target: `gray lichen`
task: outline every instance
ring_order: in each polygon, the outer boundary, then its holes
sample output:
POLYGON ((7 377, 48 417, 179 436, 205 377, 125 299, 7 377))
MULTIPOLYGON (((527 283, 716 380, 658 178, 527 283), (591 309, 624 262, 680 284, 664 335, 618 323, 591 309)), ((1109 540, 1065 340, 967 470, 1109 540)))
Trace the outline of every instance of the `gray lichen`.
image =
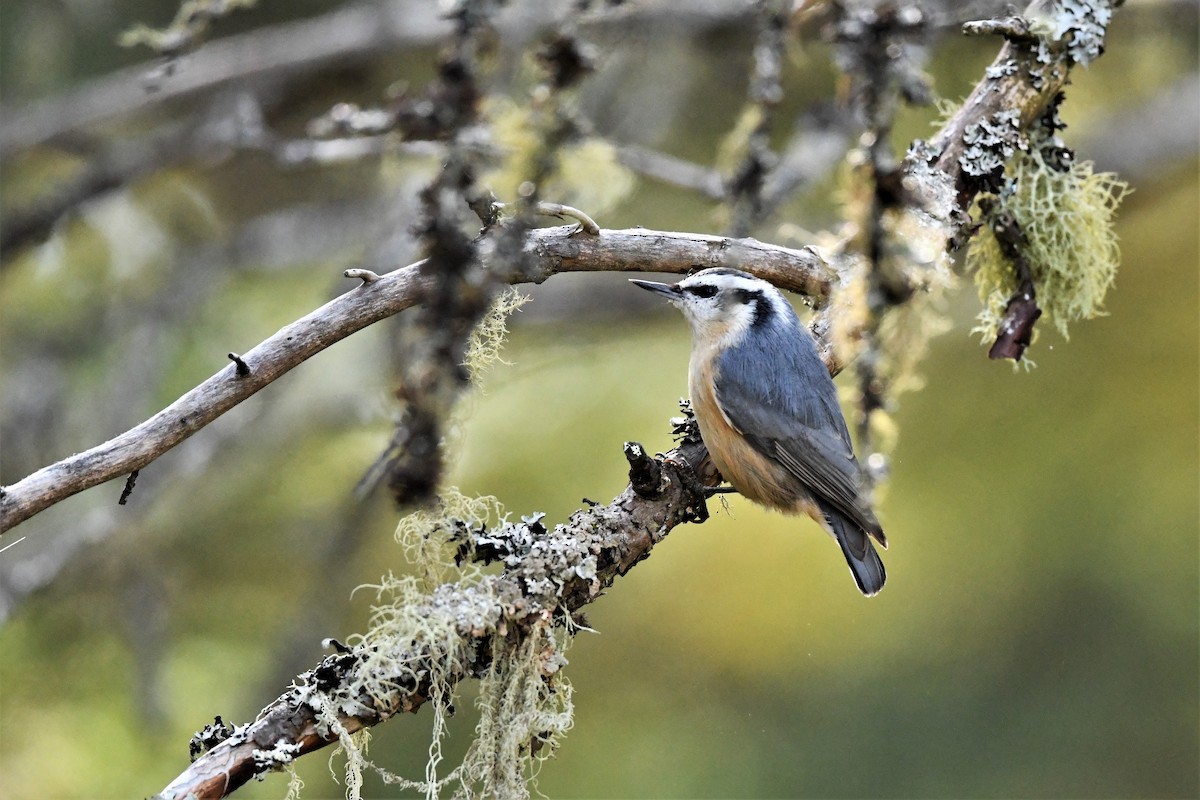
POLYGON ((1032 27, 1042 36, 1063 46, 1072 62, 1085 66, 1103 53, 1106 30, 1112 18, 1111 3, 1098 0, 1060 0, 1053 4, 1036 4, 1028 13, 1031 18, 1032 27))
POLYGON ((963 134, 964 151, 959 158, 960 167, 969 175, 980 177, 997 173, 1013 155, 1021 144, 1020 113, 1014 109, 1006 109, 968 126, 963 134))
POLYGON ((999 63, 991 65, 985 70, 985 74, 988 79, 995 80, 1016 74, 1018 67, 1016 61, 1010 58, 999 63))
POLYGON ((272 747, 264 749, 255 749, 253 753, 256 775, 261 778, 268 771, 274 771, 281 770, 292 762, 300 753, 301 747, 300 743, 290 743, 283 741, 278 741, 272 747))

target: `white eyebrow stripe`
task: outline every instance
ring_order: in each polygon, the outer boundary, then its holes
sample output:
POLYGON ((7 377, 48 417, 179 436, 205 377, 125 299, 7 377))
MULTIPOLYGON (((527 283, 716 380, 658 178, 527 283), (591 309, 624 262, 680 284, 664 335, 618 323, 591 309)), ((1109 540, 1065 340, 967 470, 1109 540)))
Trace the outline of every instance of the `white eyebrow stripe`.
POLYGON ((684 288, 702 285, 711 285, 723 289, 740 289, 765 293, 770 285, 758 280, 729 275, 698 275, 687 278, 679 283, 684 288))

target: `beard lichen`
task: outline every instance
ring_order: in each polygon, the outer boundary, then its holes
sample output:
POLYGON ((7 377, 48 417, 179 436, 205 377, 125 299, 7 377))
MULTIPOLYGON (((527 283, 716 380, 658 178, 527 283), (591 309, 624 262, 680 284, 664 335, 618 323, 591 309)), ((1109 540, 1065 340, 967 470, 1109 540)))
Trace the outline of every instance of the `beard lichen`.
POLYGON ((468 560, 456 566, 455 557, 464 534, 469 528, 487 526, 491 521, 502 522, 505 514, 499 500, 492 496, 470 497, 464 495, 455 487, 449 487, 441 492, 434 508, 415 511, 405 516, 399 523, 395 532, 395 539, 402 547, 406 558, 417 570, 424 589, 428 591, 453 577, 459 580, 478 577, 479 567, 468 560))
POLYGON ((518 644, 502 638, 487 671, 481 679, 477 706, 481 714, 474 739, 457 776, 459 787, 456 796, 519 798, 528 797, 540 766, 552 753, 562 735, 571 727, 573 719, 572 689, 560 672, 567 662, 564 656, 569 634, 562 628, 556 629, 547 621, 540 621, 518 644))
MULTIPOLYGON (((1113 285, 1119 260, 1119 248, 1113 223, 1116 209, 1130 187, 1113 173, 1094 173, 1092 162, 1076 162, 1063 165, 1051 165, 1040 147, 1032 147, 1026 152, 1017 152, 1006 167, 1008 182, 995 205, 995 214, 1006 210, 1016 219, 1027 242, 1023 248, 1036 290, 1037 303, 1046 317, 1066 339, 1070 322, 1102 315, 1105 295, 1113 285)), ((980 333, 985 343, 996 338, 1010 298, 1017 292, 1021 282, 993 233, 985 227, 969 249, 966 265, 974 274, 983 308, 973 332, 980 333)))
POLYGON ((500 354, 503 345, 507 338, 508 330, 507 325, 508 317, 527 303, 530 298, 520 293, 517 289, 510 287, 501 292, 493 301, 487 312, 473 330, 467 344, 463 365, 467 368, 472 384, 478 384, 484 373, 498 363, 506 363, 500 354))
MULTIPOLYGON (((377 585, 362 587, 376 591, 366 630, 294 685, 290 700, 313 709, 318 734, 337 741, 347 798, 358 800, 368 769, 385 782, 435 799, 450 790, 457 797, 528 797, 540 766, 572 723, 571 687, 562 673, 571 627, 562 599, 569 581, 595 581, 595 558, 586 545, 571 547, 570 536, 555 536, 540 523, 540 514, 512 524, 495 497, 468 497, 452 486, 441 491, 433 507, 416 510, 400 520, 394 536, 413 568, 411 575, 386 574, 377 585), (401 712, 414 712, 427 705, 431 728, 425 774, 417 780, 394 774, 366 758, 367 730, 350 733, 342 721, 356 717, 376 721, 401 712), (479 678, 479 723, 462 765, 443 771, 443 750, 459 682, 465 678, 479 678), (484 565, 499 560, 504 564, 500 575, 485 571, 484 565)), ((473 381, 499 360, 508 316, 527 300, 510 289, 500 294, 471 336, 464 361, 473 381)), ((288 798, 297 797, 301 783, 293 777, 288 798)))
MULTIPOLYGON (((474 562, 468 543, 507 536, 517 531, 548 533, 535 517, 515 526, 507 522, 501 505, 494 497, 468 498, 452 488, 443 493, 438 507, 408 515, 397 528, 397 539, 414 562, 417 575, 387 575, 377 587, 367 632, 355 639, 351 666, 327 686, 318 680, 306 687, 303 698, 316 712, 319 733, 336 738, 343 756, 347 797, 359 798, 364 770, 373 770, 383 781, 435 798, 451 790, 454 797, 528 797, 542 761, 549 757, 572 722, 571 686, 562 674, 570 632, 562 622, 566 615, 555 613, 564 583, 551 576, 558 589, 522 590, 533 574, 514 580, 511 574, 489 574, 474 562), (348 734, 339 717, 417 710, 427 704, 433 720, 425 776, 416 780, 393 774, 366 759, 364 739, 348 734), (480 718, 463 763, 447 772, 442 771, 443 747, 459 681, 470 676, 480 680, 477 704, 480 718)), ((542 546, 541 541, 527 543, 532 555, 542 546)))

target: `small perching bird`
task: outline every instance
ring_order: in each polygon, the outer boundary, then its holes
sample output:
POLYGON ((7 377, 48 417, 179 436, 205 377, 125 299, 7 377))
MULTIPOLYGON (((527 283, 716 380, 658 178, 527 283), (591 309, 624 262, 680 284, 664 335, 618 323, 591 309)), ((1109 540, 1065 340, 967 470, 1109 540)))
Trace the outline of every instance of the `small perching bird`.
POLYGON ((887 574, 870 538, 886 548, 886 537, 864 494, 861 473, 831 377, 818 354, 813 338, 779 290, 769 283, 736 269, 714 268, 700 271, 673 285, 633 279, 637 286, 664 296, 683 312, 693 332, 688 389, 702 438, 716 467, 732 487, 754 502, 789 513, 806 513, 821 524, 838 541, 861 593, 871 597, 882 589, 887 574))

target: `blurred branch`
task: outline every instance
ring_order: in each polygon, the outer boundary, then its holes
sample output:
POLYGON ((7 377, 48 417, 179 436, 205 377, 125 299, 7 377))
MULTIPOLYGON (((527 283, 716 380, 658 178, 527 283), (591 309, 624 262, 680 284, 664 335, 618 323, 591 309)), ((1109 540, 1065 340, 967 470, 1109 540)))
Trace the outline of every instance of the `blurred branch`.
POLYGON ((119 119, 171 101, 190 99, 196 95, 251 81, 271 81, 314 73, 334 63, 360 62, 394 49, 428 44, 449 32, 450 26, 438 17, 433 5, 417 0, 393 0, 386 2, 353 4, 322 16, 210 42, 183 62, 172 78, 148 90, 145 77, 156 68, 153 63, 131 67, 80 85, 71 91, 24 108, 0 108, 0 160, 8 159, 18 152, 107 121, 119 119))
MULTIPOLYGON (((249 88, 247 84, 284 82, 314 74, 334 64, 362 63, 380 55, 441 42, 454 26, 439 15, 438 4, 417 0, 381 0, 349 4, 328 14, 211 41, 179 61, 170 79, 163 79, 158 61, 123 69, 81 85, 68 92, 20 108, 0 107, 0 163, 17 153, 93 126, 229 87, 249 88)), ((668 18, 674 31, 700 30, 743 19, 753 0, 693 0, 686 4, 626 5, 578 19, 581 26, 612 29, 668 18)), ((549 12, 540 0, 512 4, 501 17, 497 26, 503 36, 519 33, 522 39, 554 23, 554 17, 577 14, 567 3, 549 12)))
POLYGON ((622 165, 642 175, 673 185, 698 192, 714 200, 722 200, 725 196, 724 181, 717 171, 709 167, 638 145, 628 144, 617 144, 617 158, 622 165))
POLYGON ((813 184, 830 173, 843 159, 851 139, 848 122, 845 114, 832 109, 822 110, 800 119, 790 140, 780 156, 774 169, 766 176, 760 199, 760 219, 767 219, 802 188, 813 184))
MULTIPOLYGON (((402 141, 399 137, 384 135, 328 139, 280 137, 267 127, 259 100, 245 92, 233 98, 218 98, 211 107, 185 124, 171 123, 140 138, 121 139, 88 157, 87 165, 77 175, 37 199, 32 205, 6 212, 0 232, 0 268, 12 262, 8 259, 16 250, 47 237, 63 217, 94 198, 124 188, 155 171, 201 159, 208 169, 240 153, 260 153, 289 168, 313 164, 327 165, 378 156, 388 151, 418 156, 437 154, 444 150, 440 142, 402 141)), ((71 151, 86 153, 88 144, 72 142, 71 151)))
POLYGON ((1200 128, 1200 72, 1193 72, 1134 106, 1126 106, 1088 128, 1081 137, 1076 149, 1080 154, 1095 161, 1098 168, 1119 173, 1133 183, 1181 160, 1195 157, 1197 132, 1200 128), (1146 120, 1154 120, 1149 126, 1146 120))
MULTIPOLYGON (((768 218, 800 189, 815 182, 828 174, 844 155, 850 138, 847 122, 834 110, 822 110, 800 120, 785 150, 776 160, 776 166, 765 175, 759 198, 759 220, 768 218)), ((712 200, 722 201, 729 198, 725 180, 716 169, 639 145, 615 144, 618 162, 636 173, 671 185, 697 192, 712 200)))
POLYGON ((173 59, 184 53, 199 46, 212 23, 236 11, 252 7, 257 0, 184 0, 171 23, 165 29, 154 29, 140 23, 121 35, 119 42, 122 46, 131 47, 141 45, 149 47, 168 60, 169 69, 173 59))
MULTIPOLYGON (((835 61, 848 78, 850 104, 865 127, 854 157, 863 164, 864 201, 857 213, 850 213, 862 239, 856 248, 866 260, 864 309, 857 333, 860 344, 856 357, 857 397, 857 445, 866 455, 866 464, 883 464, 874 434, 873 415, 888 408, 891 378, 883 368, 886 353, 880 334, 884 320, 893 309, 909 300, 914 292, 900 262, 908 259, 895 256, 888 219, 911 200, 904 191, 900 171, 890 143, 896 114, 903 103, 928 105, 932 93, 920 66, 929 30, 928 21, 917 4, 864 5, 842 6, 829 26, 829 37, 834 44, 835 61)), ((869 485, 873 485, 879 472, 870 468, 863 473, 869 485)))
POLYGON ((736 236, 746 236, 764 216, 763 189, 767 176, 776 167, 778 160, 770 145, 770 135, 776 108, 783 99, 782 74, 786 36, 787 8, 789 4, 778 0, 759 0, 756 7, 757 36, 753 52, 754 69, 749 81, 746 101, 739 119, 726 141, 736 143, 742 155, 726 182, 727 201, 730 212, 729 233, 736 236))
MULTIPOLYGON (((145 422, 96 447, 53 464, 0 491, 0 531, 6 531, 48 507, 83 490, 140 469, 294 367, 338 341, 378 321, 415 305, 423 292, 419 262, 364 284, 292 323, 241 356, 251 373, 240 376, 232 363, 145 422)), ((540 283, 558 272, 641 271, 684 273, 696 268, 737 265, 785 288, 819 299, 828 292, 833 273, 813 249, 792 250, 752 240, 640 229, 603 231, 598 236, 574 235, 576 226, 531 230, 525 244, 530 270, 512 281, 540 283)))
MULTIPOLYGON (((498 646, 492 640, 498 636, 509 649, 548 625, 579 625, 577 613, 636 565, 678 524, 705 517, 704 486, 714 486, 720 481, 693 426, 692 433, 662 459, 651 458, 640 444, 626 443, 625 453, 630 465, 631 484, 610 504, 575 512, 568 522, 548 532, 536 516, 495 530, 472 529, 460 551, 473 552, 476 561, 505 560, 504 572, 482 585, 442 584, 427 600, 430 615, 449 617, 465 651, 480 654, 468 669, 445 676, 447 683, 484 675, 498 646), (538 540, 537 549, 522 548, 521 541, 538 540)), ((207 800, 226 796, 248 781, 280 765, 265 754, 285 754, 284 764, 403 712, 416 713, 434 693, 431 676, 443 671, 427 641, 413 640, 383 660, 387 665, 404 664, 403 671, 382 669, 371 645, 340 647, 313 669, 295 678, 288 691, 264 709, 254 722, 241 726, 194 761, 156 797, 173 800, 191 797, 207 800), (396 686, 383 705, 363 685, 396 686), (331 696, 339 699, 335 727, 328 718, 331 696)))

